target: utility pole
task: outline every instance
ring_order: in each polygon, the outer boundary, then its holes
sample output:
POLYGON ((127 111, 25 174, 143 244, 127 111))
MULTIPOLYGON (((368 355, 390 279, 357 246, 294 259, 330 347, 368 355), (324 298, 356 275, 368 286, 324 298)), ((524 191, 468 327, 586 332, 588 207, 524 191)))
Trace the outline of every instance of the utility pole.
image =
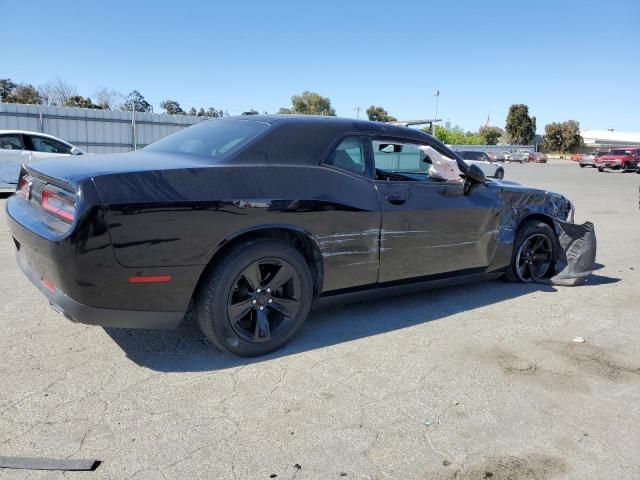
POLYGON ((435 120, 437 120, 438 112, 438 104, 440 93, 440 91, 439 90, 435 90, 433 95, 436 97, 435 110, 435 115, 434 122, 432 122, 432 135, 435 135, 435 120))
POLYGON ((357 118, 358 120, 359 118, 359 114, 360 116, 361 107, 359 106, 355 106, 353 110, 356 112, 357 118))

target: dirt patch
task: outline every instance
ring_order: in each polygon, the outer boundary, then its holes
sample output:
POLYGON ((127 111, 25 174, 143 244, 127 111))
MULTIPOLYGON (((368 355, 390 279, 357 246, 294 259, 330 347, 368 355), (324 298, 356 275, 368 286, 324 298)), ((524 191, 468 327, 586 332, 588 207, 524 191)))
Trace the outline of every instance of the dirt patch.
POLYGON ((510 352, 495 348, 492 352, 494 358, 499 367, 506 373, 522 374, 523 375, 533 375, 538 368, 536 364, 520 357, 510 352))
POLYGON ((624 381, 640 377, 640 367, 627 364, 614 360, 605 349, 589 343, 582 343, 578 344, 550 341, 546 342, 541 342, 541 346, 562 356, 572 363, 591 374, 615 381, 624 381))
POLYGON ((541 385, 548 390, 561 390, 567 392, 589 392, 590 388, 585 381, 581 379, 576 375, 569 372, 558 372, 543 368, 532 361, 519 356, 511 352, 502 349, 497 346, 487 351, 482 352, 480 356, 486 361, 495 364, 507 375, 511 377, 520 377, 541 385))
POLYGON ((464 466, 454 472, 450 478, 453 480, 463 480, 467 479, 480 480, 484 479, 499 480, 544 480, 551 479, 560 474, 565 473, 567 470, 565 462, 559 458, 543 455, 533 454, 524 457, 508 456, 503 456, 487 457, 483 461, 473 464, 464 466))

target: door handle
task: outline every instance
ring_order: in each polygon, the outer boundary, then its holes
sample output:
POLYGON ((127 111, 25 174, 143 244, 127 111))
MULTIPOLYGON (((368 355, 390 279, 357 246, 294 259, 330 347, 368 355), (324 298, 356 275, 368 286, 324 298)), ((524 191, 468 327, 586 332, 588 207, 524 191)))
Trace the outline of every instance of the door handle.
POLYGON ((407 196, 403 194, 393 193, 391 194, 387 194, 385 198, 390 203, 394 205, 400 205, 404 204, 407 200, 407 196))

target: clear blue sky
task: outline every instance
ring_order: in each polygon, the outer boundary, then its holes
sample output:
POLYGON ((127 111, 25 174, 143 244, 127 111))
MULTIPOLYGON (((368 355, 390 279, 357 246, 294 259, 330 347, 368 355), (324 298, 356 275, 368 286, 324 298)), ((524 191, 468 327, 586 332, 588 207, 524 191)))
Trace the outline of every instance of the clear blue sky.
POLYGON ((39 85, 58 76, 76 86, 81 95, 91 95, 102 85, 126 93, 137 88, 160 112, 159 102, 167 97, 179 101, 183 108, 215 106, 236 114, 250 108, 271 112, 290 104, 290 95, 309 89, 329 97, 339 116, 355 116, 354 106, 381 105, 398 118, 432 117, 434 112, 433 90, 440 89, 439 116, 466 129, 478 129, 489 113, 493 125, 503 127, 508 107, 513 103, 526 103, 537 118, 539 134, 547 122, 578 119, 582 128, 609 128, 640 131, 640 0, 580 1, 384 1, 180 1, 24 1, 0 0, 3 17, 0 39, 3 56, 0 77, 39 85))

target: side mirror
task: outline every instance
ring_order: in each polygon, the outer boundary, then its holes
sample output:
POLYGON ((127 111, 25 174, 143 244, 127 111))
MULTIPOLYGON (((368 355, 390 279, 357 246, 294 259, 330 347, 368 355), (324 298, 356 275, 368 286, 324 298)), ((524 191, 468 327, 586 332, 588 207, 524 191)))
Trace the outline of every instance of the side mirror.
POLYGON ((486 177, 483 171, 475 164, 471 164, 468 169, 466 173, 467 178, 476 183, 483 183, 486 181, 486 177))
POLYGON ((70 151, 70 154, 73 155, 79 155, 83 154, 82 150, 75 146, 73 146, 70 151))

